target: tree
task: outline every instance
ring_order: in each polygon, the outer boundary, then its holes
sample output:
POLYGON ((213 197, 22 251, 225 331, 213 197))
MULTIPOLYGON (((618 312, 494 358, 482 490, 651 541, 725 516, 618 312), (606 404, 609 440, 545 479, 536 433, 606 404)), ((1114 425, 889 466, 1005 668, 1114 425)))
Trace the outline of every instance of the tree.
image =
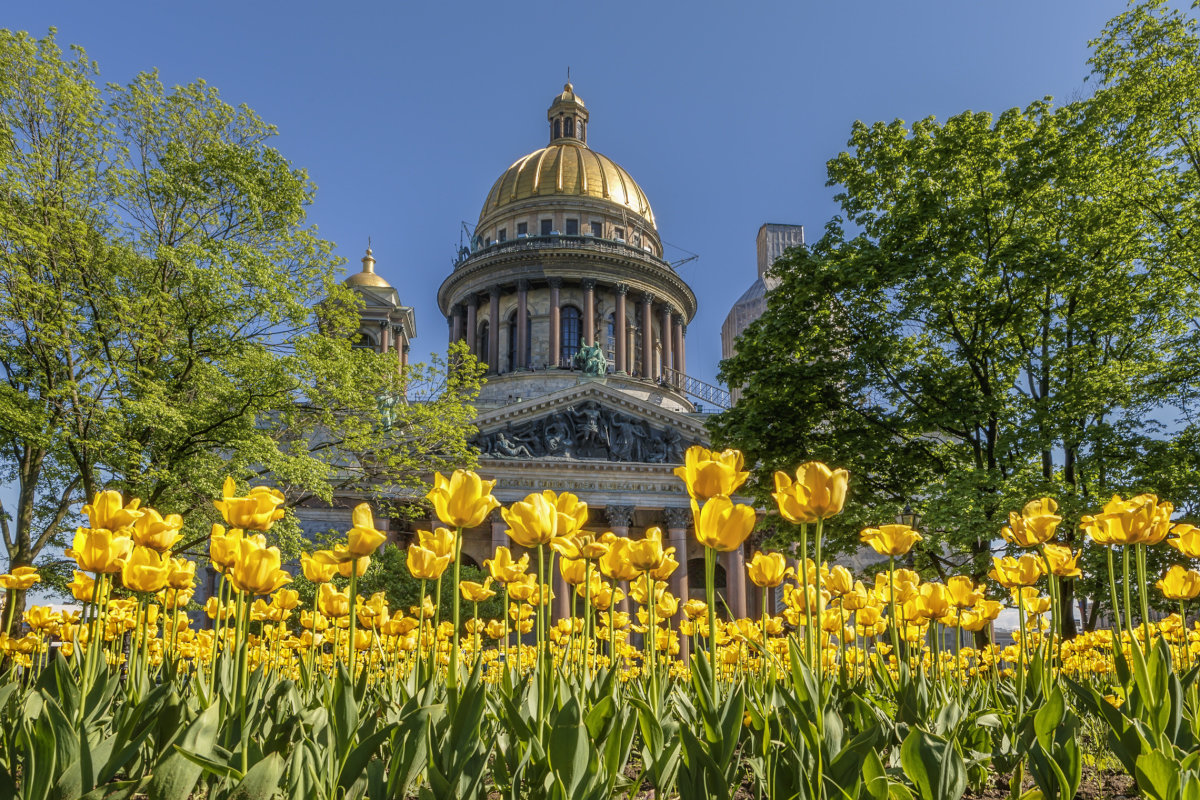
MULTIPOLYGON (((269 143, 275 130, 246 107, 232 107, 202 81, 166 90, 153 72, 139 75, 126 87, 98 87, 96 66, 78 48, 66 59, 53 38, 2 31, 0 37, 0 338, 0 480, 16 489, 13 509, 0 505, 0 522, 11 567, 32 563, 49 544, 61 544, 79 502, 105 487, 117 488, 164 512, 184 513, 187 535, 180 549, 204 545, 214 514, 211 503, 226 475, 278 484, 294 503, 331 499, 336 491, 420 494, 429 471, 470 460, 470 406, 482 374, 477 362, 460 352, 444 363, 399 370, 397 356, 356 347, 359 301, 341 282, 332 244, 319 238, 305 217, 316 188, 269 143), (410 396, 390 429, 383 428, 378 397, 410 396)), ((293 519, 272 531, 277 543, 295 550, 299 530, 293 519)))
MULTIPOLYGON (((767 312, 739 339, 737 356, 722 363, 722 379, 744 387, 743 400, 711 425, 715 441, 743 447, 754 460, 776 467, 816 456, 855 470, 855 498, 877 522, 887 521, 901 502, 913 502, 924 515, 924 566, 940 575, 961 570, 982 581, 1007 514, 1034 496, 1054 495, 1064 507, 1063 537, 1078 544, 1073 520, 1115 491, 1144 486, 1148 477, 1129 457, 1162 433, 1156 418, 1170 408, 1173 382, 1197 379, 1186 323, 1197 312, 1193 282, 1185 271, 1156 261, 1157 242, 1142 211, 1127 201, 1129 176, 1115 170, 1105 131, 1091 120, 1087 101, 1054 108, 1045 101, 998 116, 968 111, 942 122, 854 124, 849 151, 829 162, 829 181, 855 234, 847 235, 836 219, 812 252, 793 253, 774 268, 782 284, 769 298, 767 312), (790 397, 801 399, 791 414, 782 414, 790 397)), ((849 546, 851 531, 842 527, 841 544, 849 546)), ((1067 614, 1066 633, 1074 633, 1073 618, 1067 614)), ((1068 584, 1063 603, 1073 602, 1068 584)))

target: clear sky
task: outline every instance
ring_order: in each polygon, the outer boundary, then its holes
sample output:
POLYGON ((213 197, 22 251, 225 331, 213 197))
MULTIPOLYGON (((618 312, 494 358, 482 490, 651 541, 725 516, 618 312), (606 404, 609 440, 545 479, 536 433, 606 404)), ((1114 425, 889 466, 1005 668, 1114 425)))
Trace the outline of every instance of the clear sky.
MULTIPOLYGON (((1050 95, 1064 99, 1086 91, 1088 40, 1126 6, 1117 0, 1034 1, 928 0, 924 2, 643 2, 637 3, 269 2, 211 0, 185 3, 7 3, 0 25, 40 34, 55 25, 61 45, 82 44, 109 82, 127 82, 136 72, 157 67, 168 86, 203 77, 231 103, 246 103, 281 131, 275 145, 296 165, 306 168, 319 188, 311 219, 355 270, 369 234, 382 272, 417 313, 416 355, 444 348, 448 329, 435 303, 436 289, 451 267, 462 220, 473 224, 490 185, 514 160, 547 144, 546 109, 571 68, 572 81, 591 112, 589 144, 631 171, 653 204, 662 239, 701 257, 679 269, 696 292, 701 310, 689 328, 688 365, 694 376, 713 381, 720 352, 720 326, 731 304, 755 278, 755 234, 761 222, 802 223, 813 241, 836 209, 825 183, 825 161, 844 149, 852 122, 950 116, 967 109, 999 111, 1050 95)), ((667 248, 671 261, 685 253, 667 248)))

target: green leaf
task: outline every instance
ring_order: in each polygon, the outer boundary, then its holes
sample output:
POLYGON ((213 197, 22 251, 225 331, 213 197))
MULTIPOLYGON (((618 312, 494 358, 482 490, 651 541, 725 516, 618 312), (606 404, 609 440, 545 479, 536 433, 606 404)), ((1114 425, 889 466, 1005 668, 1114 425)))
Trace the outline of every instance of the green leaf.
POLYGON ((915 727, 905 739, 901 747, 901 764, 905 774, 913 782, 920 800, 957 800, 962 797, 967 785, 967 772, 965 764, 951 742, 915 727))

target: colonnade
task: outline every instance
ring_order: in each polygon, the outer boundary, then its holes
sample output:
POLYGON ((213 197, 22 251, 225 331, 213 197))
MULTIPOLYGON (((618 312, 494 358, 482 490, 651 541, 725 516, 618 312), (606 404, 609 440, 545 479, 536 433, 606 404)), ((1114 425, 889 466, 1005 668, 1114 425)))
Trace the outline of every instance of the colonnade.
MULTIPOLYGON (((686 375, 686 323, 682 313, 649 292, 640 292, 630 301, 630 289, 626 284, 617 284, 603 289, 610 291, 613 308, 614 368, 617 373, 652 379, 675 378, 671 371, 686 375), (637 325, 630 324, 627 308, 631 301, 636 305, 637 325), (640 353, 631 353, 639 328, 642 333, 640 353), (656 360, 656 341, 652 333, 656 320, 659 326, 658 356, 656 360)), ((453 306, 448 320, 451 342, 466 340, 472 354, 486 362, 490 373, 500 373, 500 331, 503 324, 500 313, 501 286, 492 286, 485 295, 477 294, 453 306), (478 336, 480 312, 487 314, 488 333, 486 341, 486 353, 482 352, 478 336)), ((515 363, 508 365, 504 372, 532 369, 528 326, 519 322, 528 317, 530 281, 521 279, 516 282, 516 332, 515 363)), ((561 278, 549 278, 547 282, 550 295, 549 333, 544 361, 552 367, 559 365, 563 344, 561 340, 561 278)), ((583 291, 582 334, 586 343, 596 343, 596 303, 597 281, 585 278, 580 284, 583 291)))

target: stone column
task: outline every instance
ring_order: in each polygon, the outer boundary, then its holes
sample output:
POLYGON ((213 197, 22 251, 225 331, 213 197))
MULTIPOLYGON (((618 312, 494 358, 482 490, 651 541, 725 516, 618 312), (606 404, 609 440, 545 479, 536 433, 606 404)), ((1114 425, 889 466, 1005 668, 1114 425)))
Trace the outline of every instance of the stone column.
POLYGON ((550 278, 550 319, 548 364, 552 368, 560 367, 561 357, 561 323, 560 290, 562 283, 561 278, 550 278))
POLYGON ((680 598, 681 603, 688 599, 689 585, 689 579, 687 561, 688 528, 692 521, 691 508, 665 508, 664 513, 664 518, 667 529, 668 539, 668 544, 676 548, 675 556, 680 565, 670 577, 670 588, 673 594, 680 598))
POLYGON ((672 327, 674 343, 674 354, 675 368, 679 375, 676 381, 676 388, 682 389, 683 383, 683 373, 685 372, 683 352, 683 318, 682 314, 673 314, 672 327))
POLYGON ((493 553, 499 546, 509 546, 509 538, 506 533, 507 527, 499 510, 497 509, 490 513, 489 518, 491 525, 491 542, 493 553))
POLYGON ((469 350, 472 355, 479 357, 477 337, 478 333, 477 328, 477 300, 473 295, 468 301, 466 305, 466 327, 465 334, 469 346, 469 350))
POLYGON ((637 329, 635 325, 631 324, 627 324, 626 328, 627 350, 627 374, 634 375, 637 371, 637 365, 638 357, 635 351, 637 329))
POLYGON ((490 373, 499 373, 500 304, 500 290, 499 286, 492 286, 489 292, 489 333, 487 361, 490 373))
POLYGON ((747 616, 746 585, 747 576, 743 548, 739 547, 734 550, 725 554, 723 558, 726 574, 726 599, 734 616, 739 618, 747 616))
POLYGON ((672 355, 673 350, 672 346, 673 332, 671 321, 672 313, 669 305, 664 304, 661 312, 660 325, 660 338, 662 343, 661 364, 663 377, 671 374, 667 371, 676 368, 673 362, 672 355))
POLYGON ((584 290, 583 329, 583 336, 586 343, 590 345, 595 344, 595 279, 585 279, 582 284, 584 290))
POLYGON ((380 334, 378 348, 378 352, 382 354, 389 352, 390 339, 389 334, 390 333, 388 324, 386 320, 384 320, 379 322, 380 334))
POLYGON ((455 340, 455 336, 456 332, 455 327, 455 315, 452 310, 452 313, 446 317, 446 319, 448 326, 448 342, 452 344, 455 340))
POLYGON ((623 374, 627 371, 626 348, 627 337, 626 332, 626 298, 628 291, 628 286, 624 284, 618 284, 616 288, 614 320, 613 326, 615 341, 615 347, 614 358, 616 363, 614 369, 623 374))
POLYGON ((409 362, 409 356, 410 346, 407 342, 403 344, 401 352, 401 367, 407 367, 409 362))
POLYGON ((686 375, 686 325, 681 324, 679 328, 679 336, 678 345, 676 349, 676 358, 678 365, 678 371, 686 375))
POLYGON ((643 293, 641 298, 642 306, 641 322, 642 326, 642 378, 653 378, 653 334, 652 305, 653 299, 651 293, 643 293))
POLYGON ((518 369, 524 369, 528 367, 526 352, 529 332, 527 323, 528 311, 527 300, 528 284, 527 280, 522 279, 517 282, 518 294, 518 301, 516 319, 517 338, 516 351, 516 364, 518 369))

